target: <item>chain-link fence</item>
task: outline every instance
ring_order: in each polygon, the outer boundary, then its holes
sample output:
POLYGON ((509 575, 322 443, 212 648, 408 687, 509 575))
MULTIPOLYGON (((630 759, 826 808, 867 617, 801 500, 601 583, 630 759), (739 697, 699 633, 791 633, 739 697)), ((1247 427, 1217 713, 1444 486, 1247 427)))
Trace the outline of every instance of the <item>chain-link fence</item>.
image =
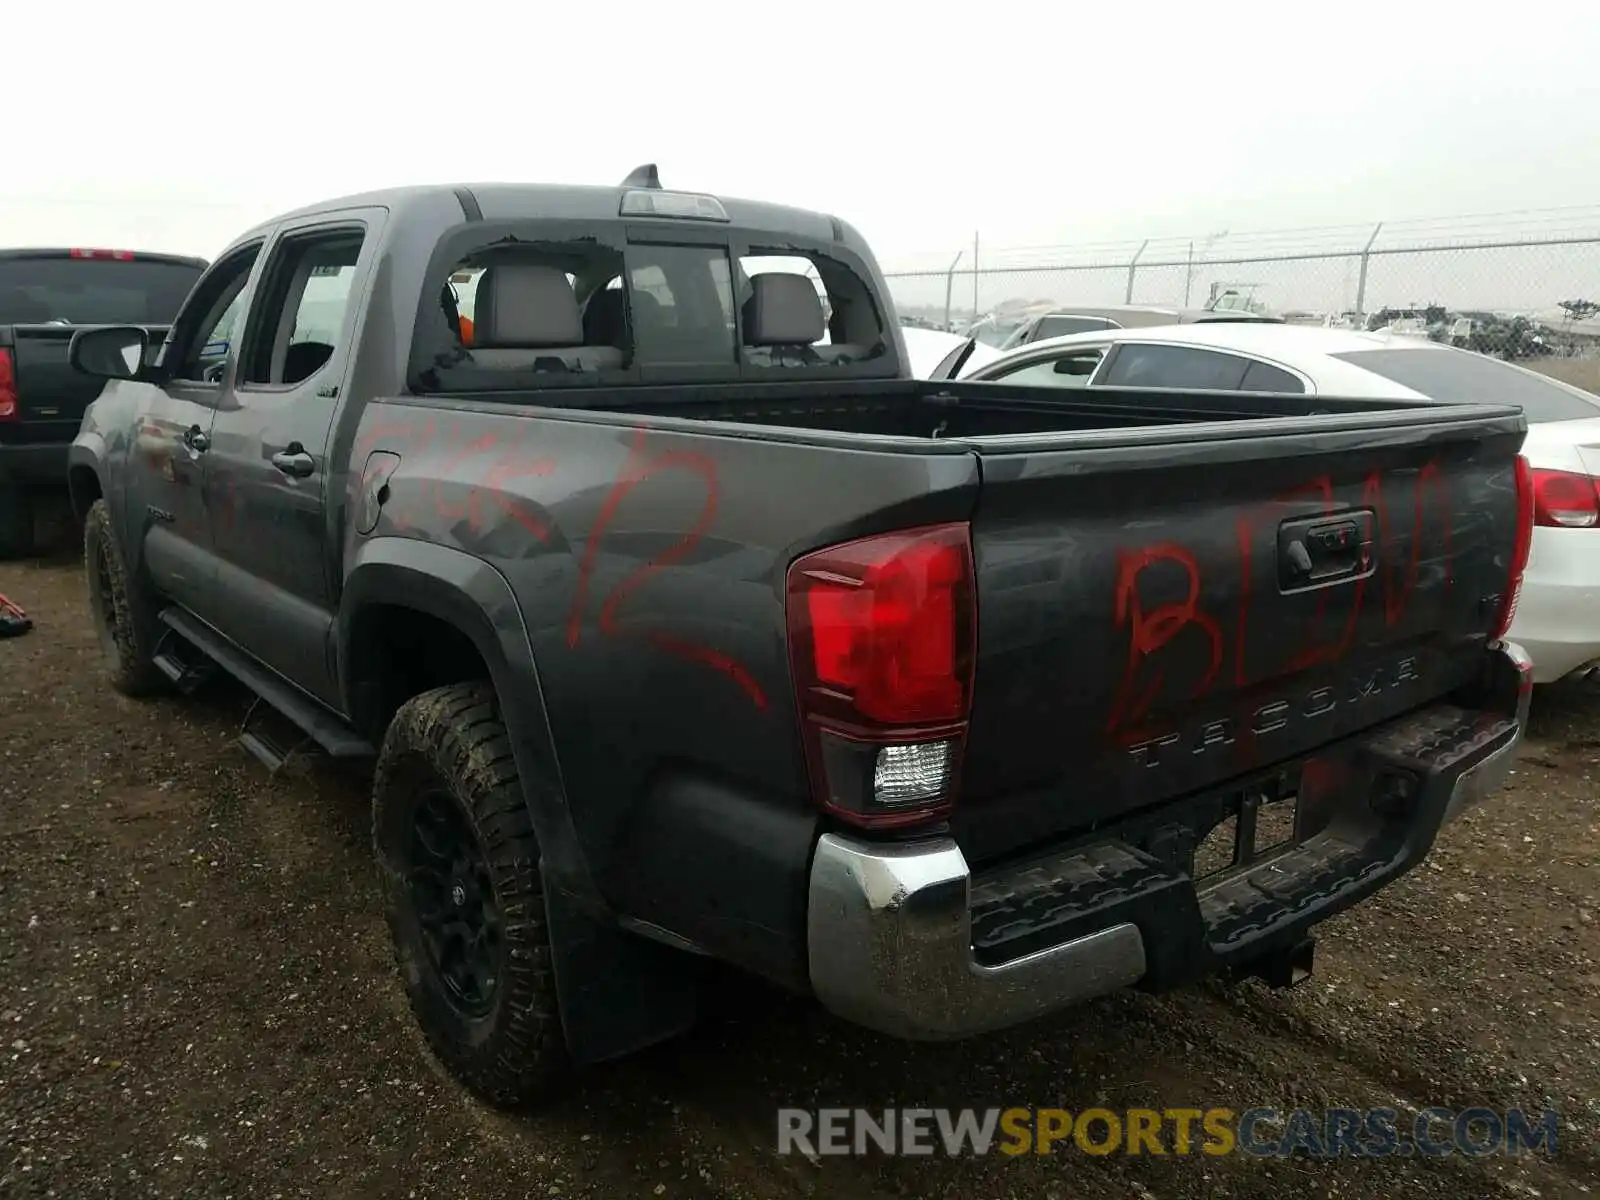
POLYGON ((1523 230, 1473 228, 1470 221, 1401 224, 1249 236, 1174 239, 1074 248, 984 251, 980 244, 938 267, 887 273, 901 319, 945 329, 972 330, 994 343, 1029 316, 1055 308, 1143 304, 1190 308, 1235 308, 1269 312, 1297 323, 1364 328, 1411 325, 1437 339, 1516 357, 1594 353, 1600 335, 1600 216, 1585 214, 1579 219, 1530 219, 1523 230))

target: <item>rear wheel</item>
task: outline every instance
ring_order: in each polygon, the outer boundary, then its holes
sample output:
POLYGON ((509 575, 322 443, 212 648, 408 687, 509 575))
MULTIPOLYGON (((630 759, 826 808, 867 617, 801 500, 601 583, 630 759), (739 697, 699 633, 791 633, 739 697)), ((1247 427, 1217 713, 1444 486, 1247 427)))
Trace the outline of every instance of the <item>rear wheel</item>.
POLYGON ((383 741, 374 780, 374 837, 387 918, 410 1005, 433 1051, 449 1070, 477 1095, 498 1106, 522 1105, 543 1097, 566 1076, 568 1065, 555 988, 539 870, 540 856, 493 688, 484 682, 438 688, 411 699, 398 710, 383 741))
POLYGON ((0 561, 29 557, 34 552, 35 544, 32 499, 23 488, 11 486, 0 486, 0 561))
POLYGON ((91 616, 102 647, 108 679, 115 690, 130 697, 148 696, 164 689, 168 680, 153 664, 157 600, 147 586, 127 569, 115 537, 106 500, 99 499, 89 508, 84 527, 84 556, 91 616))

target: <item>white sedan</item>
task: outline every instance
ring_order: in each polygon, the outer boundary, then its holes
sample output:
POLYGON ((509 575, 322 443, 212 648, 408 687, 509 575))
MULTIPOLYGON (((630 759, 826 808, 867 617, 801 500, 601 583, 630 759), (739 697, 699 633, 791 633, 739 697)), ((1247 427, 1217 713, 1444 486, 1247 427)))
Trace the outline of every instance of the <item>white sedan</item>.
POLYGON ((978 363, 951 355, 927 377, 1024 383, 1069 388, 1120 387, 1200 388, 1338 396, 1520 405, 1530 428, 1522 450, 1534 472, 1535 531, 1517 613, 1509 636, 1532 656, 1536 684, 1600 668, 1600 397, 1501 360, 1423 340, 1347 330, 1267 324, 1220 324, 1167 326, 1077 334, 1037 342, 978 363))
MULTIPOLYGON (((931 378, 945 359, 958 349, 967 345, 970 339, 958 334, 912 326, 902 326, 901 331, 904 337, 913 374, 920 378, 931 378)), ((999 350, 972 339, 973 350, 963 364, 965 370, 971 371, 1000 356, 999 350)))

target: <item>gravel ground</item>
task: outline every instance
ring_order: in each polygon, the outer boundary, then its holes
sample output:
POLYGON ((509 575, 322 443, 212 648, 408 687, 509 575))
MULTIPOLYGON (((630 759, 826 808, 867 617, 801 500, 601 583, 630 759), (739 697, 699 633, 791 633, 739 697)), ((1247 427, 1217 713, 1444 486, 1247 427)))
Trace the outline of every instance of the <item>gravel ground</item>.
POLYGON ((717 988, 717 1010, 689 1037, 587 1075, 568 1102, 533 1116, 488 1112, 438 1072, 415 1032, 391 966, 370 858, 363 782, 321 766, 272 779, 233 743, 243 703, 225 691, 139 704, 103 687, 76 562, 0 565, 0 590, 28 608, 37 630, 0 647, 0 1195, 73 1197, 454 1197, 481 1200, 558 1196, 1207 1198, 1212 1197, 1553 1197, 1600 1193, 1600 824, 1595 805, 1600 751, 1600 688, 1572 687, 1537 696, 1533 732, 1510 788, 1446 833, 1426 866, 1323 929, 1315 977, 1292 992, 1212 985, 1162 997, 1124 994, 984 1043, 937 1047, 898 1044, 837 1023, 809 1004, 730 981, 717 988), (1563 1116, 1556 1156, 1313 1161, 1169 1156, 808 1159, 774 1153, 777 1104, 1138 1106, 1556 1108, 1563 1116))

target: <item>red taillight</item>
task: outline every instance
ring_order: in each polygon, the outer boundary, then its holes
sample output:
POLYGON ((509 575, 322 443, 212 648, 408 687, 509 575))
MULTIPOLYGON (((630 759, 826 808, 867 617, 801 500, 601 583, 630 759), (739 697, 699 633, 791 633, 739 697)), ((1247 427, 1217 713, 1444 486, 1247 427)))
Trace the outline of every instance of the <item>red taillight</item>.
POLYGON ((19 420, 20 412, 14 359, 11 349, 0 347, 0 422, 19 420))
POLYGON ((971 699, 976 636, 976 599, 969 526, 959 523, 884 534, 822 549, 795 560, 787 575, 787 609, 792 663, 813 795, 824 808, 857 825, 875 827, 913 824, 946 815, 953 806, 971 699))
POLYGON ((1516 489, 1517 511, 1515 536, 1504 597, 1491 638, 1496 639, 1503 638, 1509 630, 1515 618, 1523 577, 1530 555, 1535 508, 1534 475, 1525 457, 1520 455, 1516 459, 1516 489))
POLYGON ((90 249, 76 248, 69 251, 70 257, 77 259, 95 259, 125 261, 134 261, 135 255, 132 251, 103 249, 90 249))
POLYGON ((1600 480, 1582 473, 1555 470, 1535 469, 1532 473, 1535 525, 1549 527, 1590 527, 1600 524, 1600 480))

